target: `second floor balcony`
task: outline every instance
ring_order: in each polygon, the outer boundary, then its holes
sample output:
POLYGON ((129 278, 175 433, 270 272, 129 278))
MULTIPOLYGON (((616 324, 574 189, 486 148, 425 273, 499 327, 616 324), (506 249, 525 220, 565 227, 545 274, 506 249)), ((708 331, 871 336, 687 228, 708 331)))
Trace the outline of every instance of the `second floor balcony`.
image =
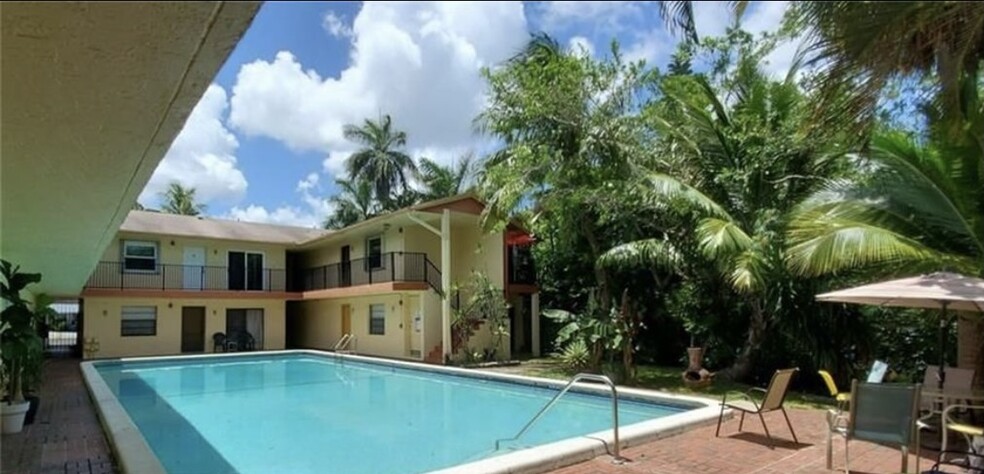
POLYGON ((280 292, 287 291, 286 269, 263 268, 257 265, 247 265, 240 267, 208 266, 152 263, 140 269, 127 268, 123 262, 99 262, 85 286, 88 289, 147 290, 172 291, 241 291, 280 292))
POLYGON ((334 263, 304 270, 302 281, 304 291, 310 291, 394 282, 408 282, 425 283, 441 294, 441 272, 427 257, 426 253, 402 252, 388 252, 353 260, 334 263))

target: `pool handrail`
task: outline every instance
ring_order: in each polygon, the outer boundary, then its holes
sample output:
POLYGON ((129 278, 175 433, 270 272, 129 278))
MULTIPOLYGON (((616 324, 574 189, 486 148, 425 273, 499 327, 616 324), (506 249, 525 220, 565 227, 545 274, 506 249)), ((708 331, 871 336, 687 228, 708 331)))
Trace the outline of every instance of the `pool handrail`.
POLYGON ((613 463, 621 464, 625 459, 620 456, 620 448, 618 416, 618 396, 616 387, 609 377, 603 375, 586 373, 578 373, 563 387, 561 391, 557 394, 532 417, 528 423, 513 437, 497 439, 495 443, 495 448, 497 452, 500 448, 503 441, 516 441, 521 437, 551 408, 578 382, 583 380, 599 382, 608 385, 611 391, 614 444, 613 463))

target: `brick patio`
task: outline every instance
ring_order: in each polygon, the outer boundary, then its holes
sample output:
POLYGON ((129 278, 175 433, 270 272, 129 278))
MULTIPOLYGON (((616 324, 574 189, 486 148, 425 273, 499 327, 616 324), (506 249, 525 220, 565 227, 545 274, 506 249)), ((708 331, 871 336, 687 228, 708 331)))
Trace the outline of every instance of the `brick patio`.
MULTIPOLYGON (((624 450, 622 455, 632 461, 623 465, 612 465, 610 457, 606 456, 555 471, 555 474, 635 474, 639 473, 666 474, 716 473, 725 474, 742 474, 746 473, 779 474, 793 473, 818 474, 843 473, 843 438, 834 440, 834 471, 825 469, 825 421, 823 411, 794 409, 788 412, 800 444, 794 444, 780 412, 765 415, 770 432, 776 440, 776 449, 770 449, 760 423, 755 417, 746 417, 742 433, 738 433, 738 418, 723 422, 720 439, 714 436, 715 426, 704 427, 676 436, 624 450)), ((863 442, 851 442, 851 473, 862 474, 900 473, 901 457, 900 451, 863 442)), ((925 471, 932 464, 927 457, 931 453, 924 453, 920 468, 925 471)), ((915 472, 915 455, 910 455, 909 472, 915 472)))
POLYGON ((0 462, 0 471, 5 474, 55 474, 94 474, 113 473, 115 469, 108 445, 82 380, 77 360, 65 359, 52 359, 46 362, 40 407, 34 423, 26 426, 20 434, 3 435, 0 462))
MULTIPOLYGON (((751 473, 773 474, 788 473, 832 473, 824 468, 824 412, 816 410, 790 410, 790 417, 802 444, 793 445, 780 413, 765 415, 770 430, 777 438, 777 448, 768 447, 760 424, 753 418, 746 419, 743 433, 737 433, 738 418, 724 423, 721 438, 714 438, 714 426, 704 427, 676 436, 627 449, 622 454, 632 461, 620 466, 611 464, 609 457, 602 457, 555 471, 559 474, 626 474, 649 473, 669 474, 714 473, 728 474, 751 473)), ((115 469, 108 446, 81 378, 77 360, 51 360, 46 367, 42 403, 36 421, 19 434, 3 436, 0 469, 4 474, 50 473, 83 474, 112 473, 115 469)), ((900 457, 899 451, 860 442, 851 444, 852 473, 899 473, 900 457)), ((843 442, 835 441, 834 468, 843 468, 843 442)), ((915 456, 910 456, 910 472, 914 472, 915 456)), ((928 468, 930 462, 923 458, 922 469, 928 468)))

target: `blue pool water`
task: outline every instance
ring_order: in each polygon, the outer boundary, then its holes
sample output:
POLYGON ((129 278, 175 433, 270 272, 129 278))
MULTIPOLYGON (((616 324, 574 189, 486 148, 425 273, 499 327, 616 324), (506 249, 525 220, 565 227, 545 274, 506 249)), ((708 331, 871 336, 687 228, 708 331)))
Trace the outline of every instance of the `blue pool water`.
MULTIPOLYGON (((556 390, 313 355, 294 354, 149 362, 99 363, 95 366, 168 471, 175 474, 262 473, 414 473, 444 468, 503 453, 494 451, 495 439, 511 437, 555 394, 556 390)), ((538 445, 609 429, 611 425, 611 401, 604 397, 572 393, 566 396, 511 449, 538 445)), ((688 407, 624 401, 619 406, 620 426, 683 412, 688 407)))

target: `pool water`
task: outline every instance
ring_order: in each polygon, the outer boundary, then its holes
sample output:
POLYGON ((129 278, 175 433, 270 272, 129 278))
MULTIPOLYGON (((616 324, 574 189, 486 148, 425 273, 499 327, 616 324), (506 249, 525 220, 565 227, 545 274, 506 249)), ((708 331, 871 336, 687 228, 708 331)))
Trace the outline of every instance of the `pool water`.
MULTIPOLYGON (((415 473, 444 468, 500 454, 495 449, 495 439, 512 437, 558 390, 315 355, 294 354, 137 362, 102 362, 95 366, 170 474, 217 473, 415 473)), ((570 392, 517 442, 504 446, 504 450, 534 446, 605 430, 611 428, 611 401, 605 397, 570 392)), ((685 411, 688 407, 619 400, 620 427, 685 411)))

